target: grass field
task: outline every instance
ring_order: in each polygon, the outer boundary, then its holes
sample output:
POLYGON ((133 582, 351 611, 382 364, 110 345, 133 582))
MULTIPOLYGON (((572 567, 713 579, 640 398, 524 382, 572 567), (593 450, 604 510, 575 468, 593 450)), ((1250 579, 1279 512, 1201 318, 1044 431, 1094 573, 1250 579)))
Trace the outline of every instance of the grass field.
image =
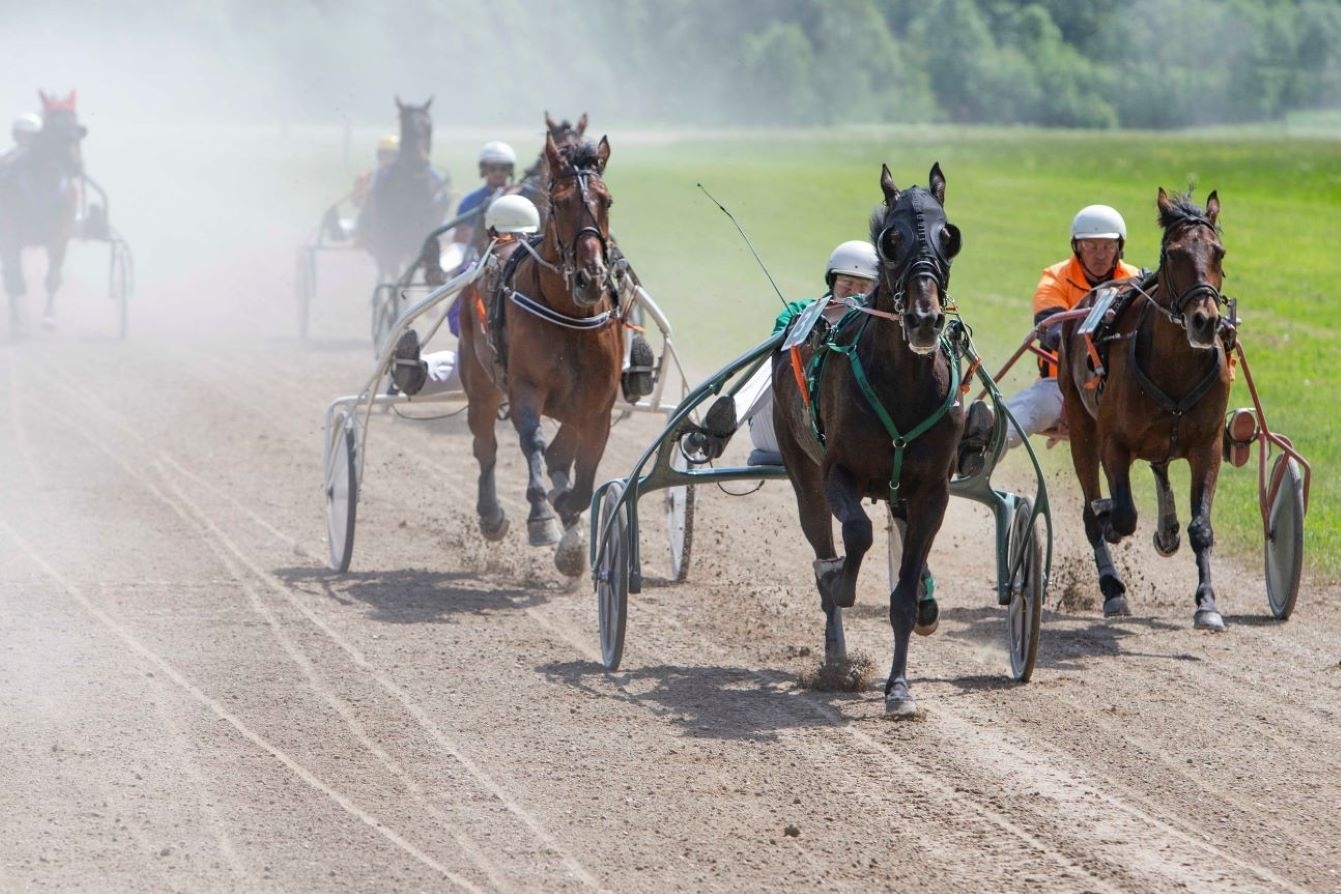
MULTIPOLYGON (((879 199, 880 162, 888 162, 898 185, 924 184, 931 164, 938 160, 948 180, 947 211, 964 233, 964 249, 954 266, 951 289, 992 367, 1014 348, 1030 323, 1030 298, 1042 267, 1067 255, 1069 220, 1077 208, 1095 201, 1115 205, 1128 219, 1127 260, 1154 267, 1161 233, 1155 221, 1156 188, 1179 191, 1194 183, 1198 203, 1214 188, 1221 198, 1227 294, 1239 298, 1244 343, 1273 429, 1288 434, 1315 468, 1305 544, 1310 569, 1327 579, 1341 578, 1341 492, 1336 471, 1341 455, 1341 428, 1334 411, 1341 373, 1336 357, 1341 311, 1330 299, 1341 272, 1336 240, 1341 217, 1341 143, 1335 136, 1299 137, 1263 130, 1180 135, 991 129, 910 128, 767 132, 723 136, 609 135, 614 149, 606 178, 616 199, 614 230, 648 287, 675 324, 680 352, 698 374, 708 372, 766 336, 780 302, 730 222, 695 186, 700 182, 737 216, 787 298, 818 294, 827 252, 839 241, 866 236, 868 216, 879 199)), ((1262 543, 1254 466, 1222 471, 1215 515, 1221 554, 1260 555, 1262 543)), ((477 143, 439 142, 439 157, 462 160, 449 165, 459 187, 475 183, 469 162, 477 143)), ((1154 506, 1146 474, 1137 469, 1140 507, 1146 517, 1141 536, 1147 536, 1154 506)), ((1174 481, 1184 522, 1187 512, 1185 464, 1178 464, 1174 481)), ((1069 459, 1061 449, 1046 457, 1053 467, 1069 469, 1069 459)), ((1007 393, 1029 381, 1025 370, 1005 385, 1007 393)), ((1250 403, 1240 380, 1230 404, 1250 403)), ((516 141, 525 157, 530 143, 516 141)))

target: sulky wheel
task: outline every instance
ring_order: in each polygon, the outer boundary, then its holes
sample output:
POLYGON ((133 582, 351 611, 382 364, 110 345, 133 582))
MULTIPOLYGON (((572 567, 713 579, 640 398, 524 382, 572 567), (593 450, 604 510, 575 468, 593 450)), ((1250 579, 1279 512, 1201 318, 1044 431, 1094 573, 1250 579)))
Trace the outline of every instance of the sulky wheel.
MULTIPOLYGON (((670 570, 672 582, 679 583, 686 579, 689 571, 692 548, 693 520, 696 503, 696 490, 693 484, 668 487, 665 492, 665 503, 670 552, 670 570)), ((688 468, 688 461, 680 450, 675 450, 671 462, 671 467, 682 470, 688 468)))
POLYGON ((627 505, 620 506, 619 502, 624 490, 623 482, 611 482, 603 495, 600 506, 599 542, 594 573, 598 604, 602 662, 607 671, 617 671, 621 661, 626 626, 629 580, 631 535, 627 505))
POLYGON ((1014 507, 1008 541, 1007 566, 1011 570, 1010 589, 1011 598, 1008 610, 1009 646, 1012 676, 1016 681, 1027 682, 1030 678, 1035 664, 1041 624, 1041 614, 1044 592, 1042 544, 1038 536, 1036 525, 1030 525, 1031 503, 1027 498, 1019 497, 1014 507))
POLYGON ((336 433, 329 443, 324 484, 329 546, 329 561, 332 568, 342 573, 347 571, 351 562, 354 538, 359 480, 357 464, 357 425, 349 414, 342 412, 333 417, 336 433))
POLYGON ((1276 459, 1270 478, 1271 485, 1275 490, 1275 496, 1268 508, 1265 547, 1265 577, 1268 601, 1271 612, 1277 619, 1284 620, 1289 618, 1295 606, 1301 575, 1304 544, 1304 512, 1303 483, 1298 465, 1290 456, 1282 455, 1276 459))

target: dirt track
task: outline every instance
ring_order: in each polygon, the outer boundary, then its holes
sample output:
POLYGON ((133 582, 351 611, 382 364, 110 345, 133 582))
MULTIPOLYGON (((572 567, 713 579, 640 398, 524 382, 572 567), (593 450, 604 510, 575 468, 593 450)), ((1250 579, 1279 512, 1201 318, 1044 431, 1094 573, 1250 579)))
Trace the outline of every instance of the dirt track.
MULTIPOLYGON (((1219 637, 1191 630, 1192 558, 1156 560, 1144 527, 1118 558, 1129 577, 1136 617, 1107 623, 1090 610, 1059 610, 1058 597, 1093 590, 1088 552, 1075 532, 1074 486, 1057 484, 1058 560, 1034 682, 1009 683, 1002 611, 993 605, 985 513, 957 501, 934 555, 944 610, 940 633, 914 643, 910 666, 924 721, 887 723, 879 692, 890 653, 880 550, 873 551, 847 636, 877 664, 871 691, 849 696, 798 691, 795 680, 815 664, 823 633, 806 548, 784 483, 744 499, 702 494, 690 581, 669 586, 656 504, 644 504, 647 589, 633 599, 624 668, 613 676, 599 670, 594 599, 586 579, 569 586, 515 529, 502 545, 486 549, 473 523, 475 469, 461 421, 373 420, 352 572, 327 572, 320 479, 322 411, 330 398, 353 389, 369 364, 359 297, 327 298, 311 346, 295 341, 287 299, 273 287, 288 271, 286 248, 266 268, 229 269, 221 242, 216 271, 156 279, 132 313, 132 340, 115 344, 94 276, 72 275, 62 330, 0 347, 0 713, 6 759, 0 766, 0 889, 106 890, 839 891, 1341 891, 1341 614, 1336 591, 1305 583, 1295 617, 1285 625, 1267 620, 1259 556, 1216 557, 1217 582, 1231 631, 1219 637), (216 297, 183 311, 181 287, 208 279, 216 297)), ((624 474, 658 426, 646 418, 616 428, 602 477, 624 474)), ((514 521, 523 518, 518 453, 505 436, 499 486, 514 521)))

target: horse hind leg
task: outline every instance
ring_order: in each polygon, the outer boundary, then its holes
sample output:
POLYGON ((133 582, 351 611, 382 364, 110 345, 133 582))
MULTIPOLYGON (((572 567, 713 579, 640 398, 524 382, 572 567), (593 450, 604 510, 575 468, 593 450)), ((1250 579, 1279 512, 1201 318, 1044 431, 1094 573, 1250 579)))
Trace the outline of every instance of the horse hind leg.
POLYGON ((863 557, 873 543, 873 531, 871 522, 861 505, 861 494, 857 482, 847 469, 836 462, 829 470, 824 490, 828 505, 840 524, 845 554, 836 590, 833 595, 838 607, 851 607, 856 602, 856 584, 863 557))
POLYGON ((835 556, 832 527, 832 517, 822 491, 818 466, 803 457, 788 461, 791 482, 797 499, 798 513, 803 532, 816 557, 813 563, 816 585, 820 598, 820 606, 825 615, 825 646, 824 661, 826 665, 840 664, 848 659, 841 610, 835 598, 840 585, 844 558, 835 556))
POLYGON ((546 469, 552 485, 547 495, 550 504, 557 509, 559 500, 573 488, 571 473, 578 446, 577 428, 573 425, 562 424, 545 452, 546 469))
POLYGON ((499 393, 489 383, 484 383, 490 394, 474 396, 469 399, 467 417, 473 436, 473 453, 480 467, 476 508, 480 530, 485 539, 492 542, 501 540, 508 531, 508 522, 504 511, 497 497, 495 472, 497 456, 497 441, 495 433, 496 415, 501 402, 499 393))
POLYGON ((1150 465, 1155 479, 1158 508, 1158 524, 1153 536, 1154 547, 1160 556, 1169 557, 1176 553, 1180 546, 1179 523, 1175 504, 1168 477, 1168 468, 1166 463, 1150 465))
POLYGON ((1097 426, 1087 412, 1074 413, 1071 425, 1071 455, 1084 498, 1082 515, 1086 537, 1093 550, 1100 589, 1104 600, 1103 609, 1105 617, 1130 615, 1130 610, 1125 596, 1126 588, 1113 563, 1106 534, 1111 528, 1112 500, 1101 499, 1100 482, 1100 467, 1097 426))
POLYGON ((21 252, 16 248, 6 246, 0 252, 0 265, 3 269, 3 282, 9 305, 11 329, 16 330, 22 325, 21 308, 22 300, 26 293, 26 282, 23 274, 21 252))

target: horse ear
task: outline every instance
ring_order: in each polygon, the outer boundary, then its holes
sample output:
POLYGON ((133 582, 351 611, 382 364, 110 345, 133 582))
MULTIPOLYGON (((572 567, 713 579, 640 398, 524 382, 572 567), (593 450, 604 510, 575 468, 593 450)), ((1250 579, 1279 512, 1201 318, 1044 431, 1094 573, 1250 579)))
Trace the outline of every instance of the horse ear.
POLYGON ((1208 197, 1206 208, 1207 217, 1213 226, 1216 224, 1220 208, 1217 191, 1212 191, 1208 197))
POLYGON ((431 95, 424 104, 421 110, 427 113, 432 103, 435 96, 431 95))
POLYGON ((946 181, 938 162, 934 162, 929 175, 929 189, 940 205, 944 206, 946 181))
POLYGON ((1161 186, 1157 194, 1157 206, 1162 214, 1168 213, 1172 207, 1166 192, 1161 186))
POLYGON ((552 134, 557 131, 559 125, 554 120, 547 110, 543 113, 547 131, 552 134))
POLYGON ((39 89, 38 94, 44 110, 50 110, 54 104, 53 100, 43 90, 39 89))
POLYGON ((576 134, 580 137, 584 134, 588 124, 588 115, 584 112, 579 119, 576 128, 576 134))
POLYGON ((547 129, 545 140, 544 154, 547 160, 551 175, 563 169, 563 161, 560 155, 551 133, 547 129))
POLYGON ((77 89, 72 89, 65 103, 66 107, 72 112, 76 111, 77 93, 77 89))
POLYGON ((404 111, 405 107, 398 95, 395 95, 394 98, 398 111, 404 111))
POLYGON ((611 151, 607 138, 603 135, 597 148, 597 168, 598 172, 603 173, 611 151))
POLYGON ((882 170, 880 179, 880 183, 885 199, 886 205, 892 207, 898 198, 900 191, 893 181, 890 171, 887 165, 882 163, 882 170))

